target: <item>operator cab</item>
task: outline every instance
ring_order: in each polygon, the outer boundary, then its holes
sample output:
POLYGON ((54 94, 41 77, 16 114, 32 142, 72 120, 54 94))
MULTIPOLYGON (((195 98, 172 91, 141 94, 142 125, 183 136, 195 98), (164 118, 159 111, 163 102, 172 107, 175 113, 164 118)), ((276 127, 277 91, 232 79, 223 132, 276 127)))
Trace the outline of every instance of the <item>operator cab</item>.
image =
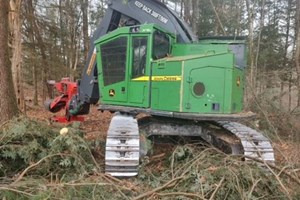
POLYGON ((175 41, 175 36, 172 34, 165 31, 153 24, 147 24, 145 25, 120 28, 102 37, 95 42, 97 51, 97 61, 98 65, 99 83, 99 89, 101 92, 100 98, 101 104, 119 105, 146 108, 150 108, 150 82, 149 80, 151 76, 151 62, 165 57, 170 55, 172 42, 175 41))

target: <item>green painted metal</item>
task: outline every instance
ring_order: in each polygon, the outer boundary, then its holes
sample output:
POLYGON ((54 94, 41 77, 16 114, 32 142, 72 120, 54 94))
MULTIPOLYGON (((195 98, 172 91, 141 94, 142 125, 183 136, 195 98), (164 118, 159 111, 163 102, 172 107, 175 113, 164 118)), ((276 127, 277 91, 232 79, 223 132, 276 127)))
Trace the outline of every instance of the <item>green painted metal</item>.
POLYGON ((96 41, 97 57, 98 75, 100 94, 100 104, 145 108, 160 111, 180 112, 191 113, 229 114, 242 112, 243 108, 245 53, 245 48, 244 41, 240 40, 203 40, 198 44, 176 44, 175 36, 152 24, 148 24, 139 26, 120 28, 108 34, 96 41), (160 59, 156 59, 159 54, 169 50, 169 54, 160 59), (113 48, 116 44, 120 45, 120 48, 113 48), (168 50, 166 45, 170 43, 168 50), (162 37, 163 41, 159 41, 162 37))

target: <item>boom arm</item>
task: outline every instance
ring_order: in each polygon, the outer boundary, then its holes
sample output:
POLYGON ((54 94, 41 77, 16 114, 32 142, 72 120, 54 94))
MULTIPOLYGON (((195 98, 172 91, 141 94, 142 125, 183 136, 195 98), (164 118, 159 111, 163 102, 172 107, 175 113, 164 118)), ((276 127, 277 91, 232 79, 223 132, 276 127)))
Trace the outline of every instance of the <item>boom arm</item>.
POLYGON ((187 24, 179 18, 175 12, 171 10, 164 4, 157 0, 129 0, 126 2, 119 0, 111 0, 108 4, 107 10, 102 20, 101 24, 94 33, 91 41, 90 50, 87 57, 87 61, 80 82, 78 82, 78 94, 74 95, 70 104, 70 111, 73 115, 88 114, 90 104, 94 104, 98 102, 99 98, 99 93, 97 76, 98 74, 95 59, 94 41, 107 33, 112 31, 122 26, 130 26, 140 24, 152 23, 157 24, 168 31, 176 34, 178 43, 191 43, 197 40, 187 24))

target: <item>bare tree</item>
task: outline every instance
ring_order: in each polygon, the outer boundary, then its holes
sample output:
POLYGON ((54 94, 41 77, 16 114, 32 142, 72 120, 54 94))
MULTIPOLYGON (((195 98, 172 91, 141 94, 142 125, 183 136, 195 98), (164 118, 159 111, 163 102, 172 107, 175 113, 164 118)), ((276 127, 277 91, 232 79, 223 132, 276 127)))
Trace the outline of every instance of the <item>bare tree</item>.
POLYGON ((33 32, 34 36, 35 39, 36 37, 36 44, 40 51, 42 59, 42 68, 43 66, 42 75, 42 86, 43 90, 42 95, 42 100, 43 102, 46 100, 47 96, 50 96, 51 92, 49 87, 47 83, 48 75, 48 63, 46 51, 46 47, 43 38, 39 29, 38 23, 37 19, 35 15, 35 12, 32 0, 28 0, 27 2, 26 0, 29 18, 29 22, 33 32))
POLYGON ((199 12, 200 1, 198 0, 193 0, 192 3, 193 10, 192 17, 192 29, 198 36, 198 26, 199 20, 200 14, 199 16, 200 10, 199 12))
POLYGON ((297 106, 300 106, 300 2, 298 1, 296 1, 296 30, 297 34, 296 41, 296 45, 295 62, 297 71, 298 79, 297 77, 298 87, 298 97, 297 106))
POLYGON ((10 0, 10 12, 11 10, 9 17, 11 38, 10 39, 10 45, 12 49, 12 56, 11 60, 12 68, 13 81, 18 105, 20 109, 20 110, 24 111, 25 109, 25 104, 23 88, 22 71, 22 44, 21 39, 22 41, 21 24, 22 24, 20 16, 21 2, 23 1, 19 0, 10 0))
MULTIPOLYGON (((256 50, 255 61, 255 65, 253 70, 256 70, 253 73, 256 78, 257 75, 258 63, 260 51, 261 40, 262 32, 264 28, 265 16, 265 0, 262 0, 261 3, 260 18, 259 22, 259 26, 257 42, 256 50)), ((255 86, 256 88, 256 85, 255 86)))
POLYGON ((251 0, 246 0, 247 14, 248 20, 249 38, 249 57, 250 71, 249 84, 253 91, 255 91, 255 87, 256 83, 255 78, 255 71, 256 71, 254 63, 255 62, 254 47, 254 23, 255 17, 254 10, 254 6, 251 0))
POLYGON ((219 30, 218 32, 219 27, 220 27, 222 31, 222 35, 223 33, 226 37, 226 32, 222 23, 219 15, 215 5, 212 0, 210 0, 210 4, 213 9, 213 10, 215 14, 216 21, 218 22, 218 25, 215 26, 215 34, 218 35, 219 35, 219 30))
POLYGON ((192 22, 192 18, 191 14, 192 8, 192 0, 185 0, 183 1, 184 5, 183 7, 184 11, 184 19, 187 23, 191 24, 192 22))
POLYGON ((18 114, 18 110, 17 105, 16 98, 13 87, 11 67, 9 60, 9 49, 8 45, 9 27, 9 1, 5 0, 1 0, 0 3, 0 47, 1 45, 0 52, 0 95, 1 93, 0 102, 0 109, 1 111, 0 124, 10 119, 18 114))
POLYGON ((89 42, 88 25, 88 4, 89 6, 88 0, 81 0, 81 4, 82 20, 82 28, 83 36, 84 52, 84 56, 86 59, 89 49, 89 42))
MULTIPOLYGON (((286 21, 287 23, 286 28, 285 43, 284 50, 284 54, 283 67, 286 68, 287 68, 288 72, 288 76, 287 76, 289 84, 288 85, 289 91, 288 104, 288 108, 289 112, 291 110, 292 102, 292 67, 288 67, 291 66, 293 66, 288 64, 289 59, 288 58, 289 39, 290 35, 291 19, 292 1, 293 0, 288 0, 287 15, 286 21)), ((282 98, 281 96, 280 98, 282 98)))

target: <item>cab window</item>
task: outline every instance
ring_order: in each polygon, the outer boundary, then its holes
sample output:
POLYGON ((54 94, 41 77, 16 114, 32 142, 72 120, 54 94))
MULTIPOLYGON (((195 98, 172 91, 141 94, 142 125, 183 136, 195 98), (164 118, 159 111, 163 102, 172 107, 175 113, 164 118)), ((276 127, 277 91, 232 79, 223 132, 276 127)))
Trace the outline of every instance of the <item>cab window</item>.
POLYGON ((133 40, 133 50, 132 55, 133 53, 132 59, 133 57, 132 77, 134 78, 139 77, 145 75, 146 64, 147 50, 147 37, 134 37, 133 40))
POLYGON ((122 37, 115 39, 100 46, 102 59, 103 75, 104 86, 105 86, 120 82, 125 80, 126 63, 127 53, 127 37, 122 37))
POLYGON ((153 39, 153 47, 152 58, 155 60, 160 59, 166 57, 169 53, 170 55, 170 41, 168 35, 158 30, 154 32, 153 39))

